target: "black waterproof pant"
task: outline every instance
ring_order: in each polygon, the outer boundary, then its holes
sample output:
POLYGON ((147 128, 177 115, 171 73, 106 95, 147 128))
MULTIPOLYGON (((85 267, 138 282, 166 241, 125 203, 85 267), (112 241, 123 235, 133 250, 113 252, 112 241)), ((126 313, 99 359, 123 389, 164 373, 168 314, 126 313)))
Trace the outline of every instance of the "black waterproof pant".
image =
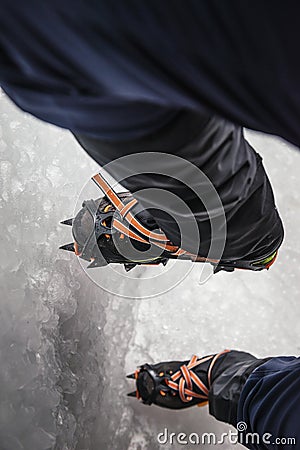
MULTIPOLYGON (((201 170, 214 186, 223 206, 226 219, 226 240, 222 260, 242 260, 250 261, 262 259, 273 253, 281 245, 283 238, 283 226, 274 202, 274 198, 271 186, 260 157, 245 139, 241 128, 220 118, 204 116, 190 111, 179 111, 172 120, 154 133, 133 141, 115 142, 107 142, 86 136, 76 135, 77 140, 93 159, 103 166, 125 155, 136 155, 141 152, 145 155, 145 162, 142 157, 128 159, 130 167, 122 161, 107 167, 108 172, 127 189, 133 193, 152 214, 161 228, 172 242, 177 245, 184 243, 185 250, 195 252, 195 237, 187 231, 185 236, 180 235, 180 230, 177 222, 181 220, 186 224, 195 219, 199 230, 200 238, 198 254, 206 257, 211 244, 212 235, 211 222, 207 208, 193 189, 197 187, 207 191, 207 184, 184 164, 186 160, 201 170), (148 188, 161 190, 174 195, 172 202, 162 195, 146 195, 139 191, 147 192, 148 188), (165 159, 160 153, 182 157, 182 165, 178 159, 165 159), (147 164, 149 154, 157 170, 153 170, 153 163, 149 174, 147 164), (181 207, 180 200, 191 209, 190 216, 181 207), (135 175, 130 174, 131 163, 134 167, 135 175), (186 182, 178 180, 180 174, 186 182), (164 176, 161 172, 169 174, 164 176)), ((221 211, 213 211, 213 215, 218 216, 221 211)), ((213 239, 218 239, 218 234, 214 233, 213 239)))

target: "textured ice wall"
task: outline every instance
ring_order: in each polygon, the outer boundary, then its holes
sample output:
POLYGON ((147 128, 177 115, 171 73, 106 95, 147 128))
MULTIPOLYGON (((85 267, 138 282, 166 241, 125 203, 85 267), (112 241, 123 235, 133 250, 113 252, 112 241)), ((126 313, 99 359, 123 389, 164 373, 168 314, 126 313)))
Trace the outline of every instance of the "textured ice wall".
MULTIPOLYGON (((167 426, 170 432, 215 432, 220 435, 229 428, 209 417, 205 409, 197 408, 178 413, 147 407, 124 396, 133 386, 124 376, 141 363, 176 358, 188 358, 194 353, 201 355, 228 347, 252 351, 258 356, 299 353, 299 229, 300 206, 299 183, 300 155, 279 140, 253 133, 249 134, 250 141, 264 157, 266 167, 275 189, 278 206, 285 223, 286 238, 277 263, 270 271, 257 274, 250 273, 218 274, 203 286, 199 286, 197 271, 193 271, 181 285, 163 296, 141 301, 117 298, 104 292, 87 278, 73 255, 59 251, 57 246, 70 241, 70 229, 59 226, 59 220, 72 216, 76 198, 82 186, 97 167, 78 146, 67 132, 43 123, 21 112, 2 94, 0 100, 0 174, 1 270, 0 315, 0 450, 137 450, 180 449, 180 445, 158 445, 157 434, 167 426)), ((133 296, 142 294, 142 286, 137 283, 133 296)), ((233 448, 228 444, 213 447, 222 449, 233 448)))
MULTIPOLYGON (((1 213, 1 239, 0 374, 0 450, 82 449, 109 448, 96 443, 92 444, 95 422, 104 430, 121 415, 121 409, 112 417, 101 407, 104 385, 111 383, 106 371, 111 365, 106 362, 111 348, 116 348, 114 360, 119 362, 115 373, 122 371, 122 362, 133 327, 130 304, 125 305, 111 299, 89 280, 73 256, 58 250, 58 246, 71 240, 70 229, 59 225, 59 220, 72 216, 76 197, 83 184, 95 170, 96 166, 77 145, 69 133, 42 123, 21 112, 2 94, 0 101, 0 113, 1 135, 0 139, 1 161, 0 171, 1 213)), ((116 403, 110 408, 113 413, 116 403)), ((99 443, 105 438, 99 437, 99 443)))

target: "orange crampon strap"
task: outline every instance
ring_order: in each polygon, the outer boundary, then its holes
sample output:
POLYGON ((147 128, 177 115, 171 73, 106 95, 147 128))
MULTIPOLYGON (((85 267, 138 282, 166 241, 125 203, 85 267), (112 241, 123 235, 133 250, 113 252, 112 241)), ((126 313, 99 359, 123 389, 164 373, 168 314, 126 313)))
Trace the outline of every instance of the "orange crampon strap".
POLYGON ((222 355, 226 353, 230 352, 230 350, 225 350, 214 356, 210 356, 199 359, 195 354, 187 365, 182 365, 178 371, 174 374, 172 376, 170 380, 166 379, 165 381, 168 387, 177 392, 178 392, 181 400, 186 403, 191 401, 194 397, 195 398, 208 401, 208 396, 211 385, 211 378, 212 370, 218 358, 222 355), (196 367, 210 360, 211 362, 208 371, 208 385, 206 386, 195 373, 193 370, 196 367), (193 390, 194 384, 201 392, 201 394, 197 393, 193 390))
POLYGON ((128 204, 124 204, 122 200, 100 173, 98 173, 91 178, 102 191, 119 213, 123 220, 128 223, 128 225, 119 221, 118 219, 114 218, 112 225, 113 227, 130 238, 147 244, 151 243, 177 257, 180 257, 184 255, 190 259, 196 261, 217 263, 220 261, 206 258, 195 255, 177 246, 174 246, 169 240, 163 231, 156 232, 148 230, 130 211, 138 202, 136 199, 131 200, 128 204), (129 226, 133 227, 135 231, 129 228, 129 226))
MULTIPOLYGON (((94 181, 101 189, 118 211, 122 217, 141 233, 148 238, 152 240, 164 243, 168 243, 169 241, 165 234, 161 230, 159 233, 153 232, 149 230, 145 227, 134 217, 130 211, 131 208, 138 203, 136 199, 134 199, 126 205, 125 205, 117 194, 107 182, 100 174, 97 174, 91 178, 94 180, 94 181)), ((177 247, 175 247, 177 251, 177 247)))

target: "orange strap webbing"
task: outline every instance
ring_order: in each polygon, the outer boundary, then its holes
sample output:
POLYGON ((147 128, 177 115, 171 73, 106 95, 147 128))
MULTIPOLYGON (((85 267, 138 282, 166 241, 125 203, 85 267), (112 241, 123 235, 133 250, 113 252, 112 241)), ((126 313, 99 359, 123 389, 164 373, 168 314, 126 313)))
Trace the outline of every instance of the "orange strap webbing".
POLYGON ((135 218, 130 211, 138 202, 135 198, 125 205, 121 199, 101 174, 97 174, 91 178, 108 198, 124 220, 140 234, 136 233, 127 227, 127 226, 116 219, 113 222, 113 226, 121 232, 133 239, 146 243, 151 243, 163 249, 175 254, 180 251, 180 255, 184 251, 173 245, 168 239, 163 231, 155 232, 149 230, 135 218))
POLYGON ((208 395, 211 385, 211 378, 212 370, 218 358, 222 355, 229 352, 231 350, 225 350, 214 356, 210 356, 198 359, 196 355, 193 356, 188 364, 180 367, 179 371, 172 375, 171 380, 166 379, 166 383, 169 387, 175 391, 179 392, 179 395, 182 401, 186 403, 190 401, 194 398, 200 398, 198 399, 208 400, 208 395), (210 360, 211 362, 208 371, 208 385, 206 386, 194 372, 193 369, 203 363, 210 360), (197 386, 201 393, 201 394, 196 393, 193 389, 193 385, 197 386))
POLYGON ((128 224, 128 226, 116 219, 113 220, 113 227, 130 238, 141 242, 153 244, 175 256, 179 257, 184 255, 193 260, 204 262, 218 262, 218 261, 209 259, 192 254, 181 248, 172 244, 162 230, 156 232, 148 230, 130 211, 138 202, 135 198, 125 205, 122 200, 100 173, 98 173, 91 178, 107 197, 122 217, 128 224), (135 229, 134 232, 129 226, 135 229))

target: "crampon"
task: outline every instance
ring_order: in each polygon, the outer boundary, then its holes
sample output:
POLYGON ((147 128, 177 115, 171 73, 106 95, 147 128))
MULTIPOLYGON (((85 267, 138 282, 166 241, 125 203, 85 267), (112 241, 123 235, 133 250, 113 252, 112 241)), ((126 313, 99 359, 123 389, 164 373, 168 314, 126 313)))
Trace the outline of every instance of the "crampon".
POLYGON ((270 268, 277 256, 277 251, 263 257, 258 261, 247 261, 241 260, 231 261, 212 259, 193 254, 173 244, 158 226, 151 214, 140 205, 137 199, 129 192, 117 193, 100 173, 91 178, 105 195, 101 198, 83 201, 82 208, 75 217, 61 222, 62 224, 72 226, 72 231, 74 242, 61 246, 60 249, 73 252, 81 258, 90 262, 87 268, 102 267, 112 263, 123 264, 126 272, 138 265, 166 265, 169 259, 179 259, 210 263, 214 268, 214 273, 224 270, 230 272, 236 269, 252 270, 256 271, 270 268))
POLYGON ((207 356, 200 358, 194 355, 190 361, 181 361, 163 362, 156 364, 144 364, 133 373, 126 377, 135 379, 136 383, 136 390, 127 395, 141 399, 143 403, 148 405, 155 404, 159 406, 171 409, 181 409, 196 405, 203 406, 207 404, 209 400, 209 393, 212 381, 212 372, 217 362, 221 356, 229 352, 229 349, 214 355, 207 356))

